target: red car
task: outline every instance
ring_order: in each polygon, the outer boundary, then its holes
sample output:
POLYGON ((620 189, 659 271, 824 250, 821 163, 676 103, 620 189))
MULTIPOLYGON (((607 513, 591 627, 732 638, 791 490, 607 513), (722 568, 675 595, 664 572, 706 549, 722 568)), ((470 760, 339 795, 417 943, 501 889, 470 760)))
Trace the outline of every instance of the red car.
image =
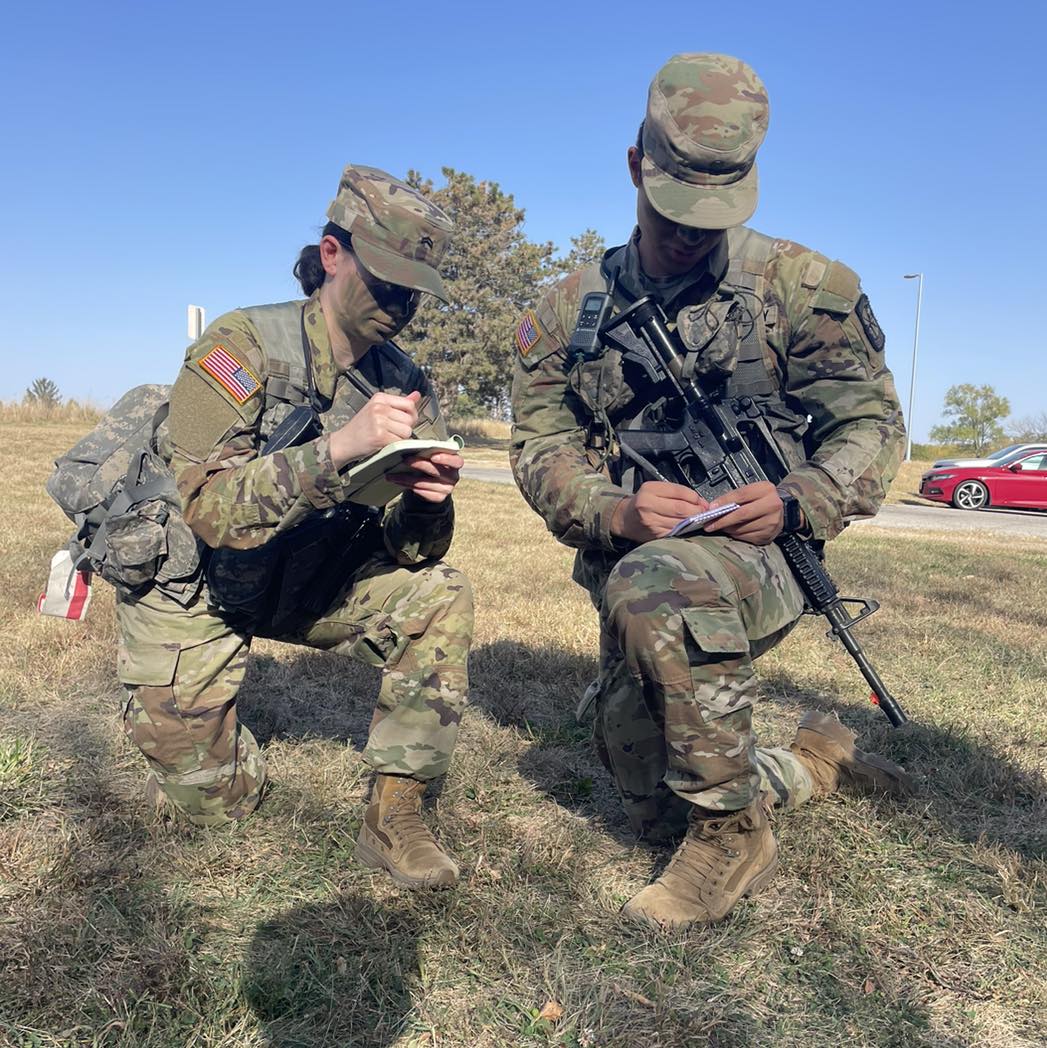
POLYGON ((942 467, 929 469, 921 479, 919 493, 923 498, 950 503, 957 508, 969 510, 983 509, 989 506, 1047 509, 1047 451, 1019 453, 997 465, 969 467, 942 467))

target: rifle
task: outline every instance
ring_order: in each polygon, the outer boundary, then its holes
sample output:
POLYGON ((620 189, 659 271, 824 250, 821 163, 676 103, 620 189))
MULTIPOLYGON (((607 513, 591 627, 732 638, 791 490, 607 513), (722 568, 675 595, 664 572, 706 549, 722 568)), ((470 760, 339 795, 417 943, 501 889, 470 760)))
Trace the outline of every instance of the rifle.
MULTIPOLYGON (((704 478, 703 494, 714 495, 721 491, 771 479, 739 429, 739 418, 752 438, 757 438, 765 461, 770 461, 783 478, 788 469, 757 406, 747 397, 728 400, 723 396, 724 384, 709 394, 695 378, 666 323, 665 315, 657 301, 646 295, 599 327, 600 337, 620 349, 625 358, 638 363, 656 386, 666 380, 682 403, 684 409, 668 431, 618 430, 616 434, 623 453, 653 479, 668 480, 646 456, 668 457, 686 485, 696 488, 687 466, 698 466, 704 478)), ((839 639, 872 689, 871 698, 896 729, 909 720, 904 710, 888 690, 850 629, 879 609, 878 601, 841 596, 812 543, 796 534, 782 534, 775 540, 803 593, 810 613, 825 616, 831 628, 826 636, 839 639), (848 605, 861 608, 853 617, 848 605)))

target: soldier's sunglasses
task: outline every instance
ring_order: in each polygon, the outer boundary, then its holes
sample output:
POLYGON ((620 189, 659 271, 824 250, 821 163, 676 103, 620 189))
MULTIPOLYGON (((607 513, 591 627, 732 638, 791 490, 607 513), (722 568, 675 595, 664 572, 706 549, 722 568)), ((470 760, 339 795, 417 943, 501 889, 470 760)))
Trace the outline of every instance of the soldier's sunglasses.
POLYGON ((415 289, 377 279, 364 267, 360 265, 359 270, 364 281, 380 306, 387 311, 391 310, 405 316, 410 316, 416 311, 420 302, 422 293, 415 289))

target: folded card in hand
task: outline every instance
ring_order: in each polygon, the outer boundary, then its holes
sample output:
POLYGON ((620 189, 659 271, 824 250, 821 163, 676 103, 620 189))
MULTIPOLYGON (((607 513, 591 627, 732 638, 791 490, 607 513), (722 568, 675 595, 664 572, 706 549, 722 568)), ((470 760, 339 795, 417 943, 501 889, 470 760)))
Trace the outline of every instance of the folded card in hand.
POLYGON ((708 523, 730 513, 739 508, 739 504, 733 502, 706 510, 682 520, 668 533, 668 537, 678 537, 700 531, 708 523))

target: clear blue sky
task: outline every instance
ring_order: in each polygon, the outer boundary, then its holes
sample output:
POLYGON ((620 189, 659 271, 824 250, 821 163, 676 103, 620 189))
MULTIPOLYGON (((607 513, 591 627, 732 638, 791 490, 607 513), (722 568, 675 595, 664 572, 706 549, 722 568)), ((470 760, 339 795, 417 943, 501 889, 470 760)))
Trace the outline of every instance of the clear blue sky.
POLYGON ((760 157, 762 193, 753 226, 812 246, 858 270, 888 339, 888 354, 904 403, 908 397, 916 287, 902 273, 926 273, 913 434, 923 440, 952 382, 992 383, 1020 417, 1047 409, 1044 165, 1047 154, 1047 99, 1041 49, 1047 18, 1038 4, 997 3, 623 4, 351 4, 51 2, 6 6, 1 84, 2 282, 5 310, 1 399, 17 399, 35 376, 52 377, 64 394, 107 404, 132 384, 173 379, 184 351, 186 303, 205 305, 210 319, 229 308, 296 297, 290 268, 300 246, 314 239, 344 163, 352 160, 403 174, 410 166, 437 180, 445 164, 500 183, 527 211, 527 235, 562 245, 588 225, 616 244, 630 233, 635 203, 623 156, 642 117, 648 82, 663 61, 678 50, 724 51, 746 59, 766 81, 772 101, 771 127, 760 157))

